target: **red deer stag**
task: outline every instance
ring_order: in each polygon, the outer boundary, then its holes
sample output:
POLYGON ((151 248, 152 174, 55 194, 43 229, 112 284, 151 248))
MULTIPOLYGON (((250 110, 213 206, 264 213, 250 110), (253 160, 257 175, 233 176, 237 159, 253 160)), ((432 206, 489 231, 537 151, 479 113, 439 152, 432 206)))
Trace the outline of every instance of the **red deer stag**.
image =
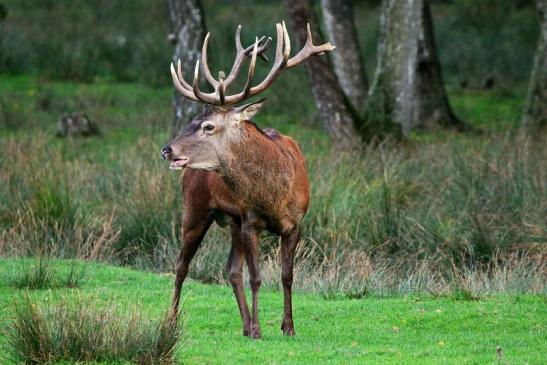
POLYGON ((192 86, 184 80, 179 60, 177 70, 171 64, 171 72, 175 88, 186 98, 207 104, 205 111, 191 122, 182 134, 168 143, 161 151, 162 158, 170 161, 170 168, 183 170, 182 182, 185 207, 183 221, 183 246, 177 260, 173 310, 177 313, 182 285, 188 272, 189 265, 212 221, 231 223, 232 245, 228 260, 227 269, 243 322, 243 334, 256 339, 261 337, 258 314, 258 292, 261 282, 259 267, 259 235, 264 228, 281 236, 282 280, 284 291, 284 315, 281 328, 285 335, 294 335, 291 293, 293 278, 293 259, 299 236, 299 225, 308 208, 309 186, 304 158, 296 142, 272 129, 259 129, 250 119, 262 108, 263 100, 237 107, 231 106, 266 90, 284 70, 298 65, 313 55, 320 54, 335 49, 330 43, 314 46, 308 24, 308 41, 299 53, 290 59, 290 40, 284 23, 276 25, 277 43, 273 67, 264 80, 256 86, 252 86, 257 56, 266 59, 264 53, 271 39, 263 37, 247 48, 241 46, 239 26, 236 33, 236 57, 231 72, 225 79, 221 72, 218 81, 212 76, 207 63, 207 46, 209 34, 204 39, 201 62, 207 80, 214 89, 212 93, 204 93, 198 88, 200 64, 197 60, 192 86), (251 58, 246 82, 242 92, 232 95, 225 93, 235 80, 246 57, 251 58), (249 311, 244 291, 242 272, 244 257, 248 266, 252 296, 252 315, 249 311))

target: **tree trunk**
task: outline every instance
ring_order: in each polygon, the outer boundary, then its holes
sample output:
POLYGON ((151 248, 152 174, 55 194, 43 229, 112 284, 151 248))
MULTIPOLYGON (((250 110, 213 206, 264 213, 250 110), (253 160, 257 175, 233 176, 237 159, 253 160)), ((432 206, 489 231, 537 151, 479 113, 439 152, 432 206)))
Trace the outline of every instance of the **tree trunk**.
POLYGON ((323 20, 329 40, 332 43, 336 46, 336 50, 332 55, 334 63, 334 70, 340 85, 343 91, 355 109, 361 114, 364 110, 366 96, 368 89, 368 82, 361 57, 361 53, 354 21, 351 0, 321 0, 323 20))
MULTIPOLYGON (((170 11, 170 18, 172 26, 172 40, 174 43, 173 62, 176 64, 180 58, 184 70, 184 68, 193 70, 193 66, 201 54, 201 46, 205 36, 205 21, 201 4, 201 0, 168 0, 170 11)), ((187 123, 202 110, 202 105, 196 102, 187 99, 183 97, 175 90, 175 94, 173 102, 174 112, 174 118, 172 128, 172 135, 175 136, 179 134, 187 123)))
POLYGON ((381 14, 381 30, 378 51, 377 66, 373 83, 368 96, 365 118, 365 127, 368 132, 376 135, 395 134, 399 136, 408 134, 414 127, 436 128, 440 126, 463 128, 464 124, 456 118, 451 109, 445 92, 434 39, 432 20, 428 0, 383 0, 381 14))
MULTIPOLYGON (((334 148, 338 150, 346 150, 355 148, 361 143, 355 128, 354 117, 345 103, 344 98, 328 57, 324 55, 311 58, 305 64, 311 89, 322 119, 329 134, 334 148)), ((308 0, 285 0, 285 4, 291 19, 297 42, 301 47, 305 44, 307 36, 306 25, 309 21, 314 39, 314 44, 321 44, 322 40, 314 14, 311 9, 308 0)))
POLYGON ((541 26, 540 31, 540 37, 535 57, 533 69, 531 75, 526 104, 522 120, 522 125, 526 127, 543 127, 547 125, 547 0, 536 0, 538 10, 540 17, 541 26))

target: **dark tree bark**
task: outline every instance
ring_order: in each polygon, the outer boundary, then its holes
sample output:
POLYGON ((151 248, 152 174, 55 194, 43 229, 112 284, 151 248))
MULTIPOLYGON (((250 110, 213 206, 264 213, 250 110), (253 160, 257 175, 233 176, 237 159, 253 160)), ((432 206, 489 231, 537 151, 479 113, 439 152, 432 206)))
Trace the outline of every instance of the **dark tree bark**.
MULTIPOLYGON (((180 58, 183 66, 187 68, 195 63, 201 54, 201 46, 205 36, 205 20, 201 4, 201 0, 168 0, 170 11, 170 18, 172 26, 172 40, 174 44, 173 61, 176 64, 180 58)), ((182 97, 175 89, 175 94, 173 102, 174 112, 174 118, 172 128, 172 135, 175 136, 179 134, 187 123, 202 110, 202 105, 182 97)))
POLYGON ((368 82, 361 57, 361 53, 354 21, 351 0, 321 0, 323 20, 329 41, 335 45, 336 49, 332 56, 336 76, 343 91, 356 110, 361 113, 364 111, 366 97, 368 89, 368 82))
POLYGON ((463 128, 464 124, 458 120, 452 111, 445 92, 434 39, 432 20, 428 0, 383 0, 381 14, 381 30, 378 51, 377 66, 373 83, 368 96, 365 118, 365 127, 369 133, 376 135, 388 134, 406 135, 415 127, 435 128, 441 126, 463 128))
MULTIPOLYGON (((324 56, 316 56, 305 62, 308 77, 314 98, 322 119, 329 134, 334 148, 338 150, 346 150, 356 148, 360 143, 360 139, 356 131, 354 117, 345 103, 343 95, 328 57, 324 56)), ((315 15, 311 9, 308 0, 285 0, 285 4, 292 21, 293 29, 300 48, 305 44, 307 35, 306 25, 309 21, 314 39, 314 44, 322 44, 322 38, 318 29, 315 15)))
POLYGON ((522 125, 526 127, 545 127, 547 124, 547 0, 536 0, 538 12, 539 12, 541 25, 538 45, 535 57, 533 69, 531 75, 526 104, 522 120, 522 125))

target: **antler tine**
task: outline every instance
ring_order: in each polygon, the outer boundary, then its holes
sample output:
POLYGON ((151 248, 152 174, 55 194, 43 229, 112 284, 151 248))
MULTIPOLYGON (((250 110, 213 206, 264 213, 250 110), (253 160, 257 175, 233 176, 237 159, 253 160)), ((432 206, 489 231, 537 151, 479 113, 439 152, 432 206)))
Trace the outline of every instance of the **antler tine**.
POLYGON ((235 80, 240 69, 242 63, 245 50, 242 45, 240 36, 242 27, 239 24, 236 33, 235 37, 236 49, 236 57, 233 64, 232 68, 228 76, 225 81, 225 88, 229 87, 235 80))
POLYGON ((271 36, 270 38, 269 36, 264 43, 263 45, 258 48, 258 54, 261 59, 262 59, 266 62, 268 62, 269 59, 268 59, 267 55, 264 54, 264 52, 267 48, 272 40, 271 36))
POLYGON ((282 21, 283 35, 283 41, 284 47, 283 60, 286 62, 289 58, 291 47, 290 43, 290 39, 284 21, 282 21))
POLYGON ((217 97, 213 94, 209 94, 203 93, 199 90, 199 67, 200 61, 198 60, 197 59, 194 73, 193 86, 192 84, 193 89, 193 93, 198 100, 204 103, 214 105, 219 105, 220 100, 216 98, 217 97))
MULTIPOLYGON (((253 87, 248 91, 248 95, 245 95, 245 90, 239 94, 227 96, 226 99, 226 103, 232 104, 240 102, 250 95, 254 95, 265 89, 280 73, 280 69, 284 67, 283 56, 283 39, 284 37, 282 25, 277 22, 276 27, 277 32, 276 49, 274 64, 272 68, 266 78, 257 86, 253 87)), ((249 77, 246 84, 244 88, 247 88, 249 81, 249 77)))
POLYGON ((310 56, 334 50, 336 48, 329 42, 322 45, 318 46, 313 45, 313 41, 309 22, 307 25, 307 38, 305 46, 293 57, 287 61, 287 68, 291 68, 301 63, 310 57, 310 56))
POLYGON ((205 76, 207 80, 215 89, 217 88, 219 83, 212 75, 209 68, 207 58, 208 41, 210 36, 210 33, 208 32, 204 40, 203 44, 201 57, 202 61, 202 65, 205 76))
POLYGON ((251 89, 252 84, 252 80, 254 76, 256 63, 257 54, 258 42, 259 42, 257 37, 256 36, 254 45, 250 64, 248 74, 247 80, 245 85, 242 98, 244 99, 248 96, 251 89))
MULTIPOLYGON (((225 88, 227 89, 236 79, 241 69, 244 58, 250 54, 254 48, 254 44, 244 49, 241 43, 240 32, 241 34, 241 25, 239 25, 236 31, 236 35, 235 40, 237 53, 231 70, 228 76, 225 81, 225 88)), ((260 39, 257 51, 257 54, 267 61, 267 57, 262 56, 271 41, 267 38, 263 36, 260 39), (260 43, 265 39, 264 44, 260 45, 260 43)))
POLYGON ((240 37, 242 26, 240 25, 238 25, 236 32, 235 38, 236 48, 237 53, 239 53, 243 48, 241 41, 241 37, 240 37))
POLYGON ((276 51, 274 63, 274 67, 272 69, 270 73, 272 73, 275 68, 275 66, 281 63, 282 63, 283 48, 284 42, 284 34, 282 25, 280 23, 276 23, 276 31, 277 35, 276 42, 277 42, 276 47, 276 51))
MULTIPOLYGON (((254 44, 256 43, 254 43, 252 44, 244 50, 246 56, 252 56, 252 53, 254 49, 254 44)), ((266 36, 263 36, 258 39, 259 48, 260 50, 261 44, 266 38, 266 36)))
POLYGON ((199 101, 190 89, 185 88, 177 76, 173 63, 171 63, 170 68, 173 81, 175 88, 185 97, 195 101, 199 101))
POLYGON ((182 86, 188 90, 190 90, 192 89, 190 85, 185 81, 182 71, 181 61, 179 57, 177 64, 177 74, 178 80, 182 85, 182 86))
MULTIPOLYGON (((267 48, 272 39, 271 37, 262 36, 258 41, 258 46, 257 55, 266 62, 268 61, 268 57, 263 53, 267 48)), ((252 52, 254 47, 254 43, 253 45, 251 45, 245 49, 245 55, 248 57, 252 56, 252 52)))

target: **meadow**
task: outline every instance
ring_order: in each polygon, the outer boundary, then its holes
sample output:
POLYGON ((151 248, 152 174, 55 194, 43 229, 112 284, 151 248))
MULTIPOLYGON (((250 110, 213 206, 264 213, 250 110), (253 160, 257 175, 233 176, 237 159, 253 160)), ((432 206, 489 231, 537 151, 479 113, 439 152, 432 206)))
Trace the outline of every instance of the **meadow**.
MULTIPOLYGON (((255 342, 241 336, 241 324, 225 269, 230 243, 228 232, 213 225, 191 266, 190 278, 183 288, 183 312, 177 326, 166 315, 172 294, 174 262, 180 247, 180 229, 183 207, 179 172, 170 171, 158 152, 171 136, 173 90, 167 72, 172 46, 164 40, 168 29, 166 8, 137 0, 130 5, 106 1, 32 2, 7 0, 8 16, 0 25, 0 354, 0 363, 80 362, 157 364, 162 363, 324 363, 538 364, 546 362, 547 224, 546 129, 528 133, 519 127, 537 32, 533 7, 523 6, 508 14, 503 6, 494 6, 486 18, 472 2, 433 3, 435 30, 450 102, 457 116, 474 128, 470 133, 416 130, 405 141, 383 140, 346 154, 333 153, 311 96, 303 68, 281 78, 266 94, 265 108, 254 120, 261 127, 272 127, 297 139, 306 157, 313 196, 296 256, 294 309, 297 337, 285 338, 279 330, 282 308, 278 238, 264 233, 261 245, 261 317, 264 339, 255 342), (56 123, 65 112, 85 111, 102 132, 97 138, 55 138, 56 123), (493 75, 494 88, 483 88, 484 79, 493 75)), ((204 1, 208 26, 213 31, 211 60, 214 67, 231 63, 233 29, 245 18, 243 40, 249 42, 253 34, 271 34, 274 20, 287 19, 282 5, 259 1, 250 8, 244 2, 204 1)), ((372 76, 375 67, 379 13, 374 1, 355 2, 355 18, 367 73, 372 76)), ((259 79, 268 67, 258 67, 259 79)))
MULTIPOLYGON (((229 234, 217 226, 211 229, 191 267, 191 282, 184 286, 182 329, 175 337, 167 327, 167 337, 177 341, 175 359, 184 363, 223 363, 230 362, 309 363, 313 358, 332 363, 541 363, 545 360, 546 302, 545 252, 547 200, 545 131, 529 136, 518 128, 522 92, 452 90, 451 96, 455 111, 483 133, 415 132, 407 142, 386 141, 347 155, 332 155, 326 135, 317 127, 312 114, 297 120, 294 114, 266 110, 255 118, 260 127, 274 127, 298 140, 306 156, 312 187, 312 204, 307 218, 295 265, 295 315, 297 338, 283 338, 278 330, 282 306, 277 238, 263 235, 262 254, 263 289, 261 296, 264 339, 255 343, 240 336, 239 316, 224 270, 229 247, 229 234)), ((78 309, 112 307, 116 311, 85 314, 94 327, 96 319, 108 314, 125 334, 127 323, 144 322, 139 338, 128 338, 129 343, 155 349, 162 318, 170 301, 174 263, 179 246, 180 222, 183 209, 179 173, 169 171, 158 151, 169 138, 171 89, 104 81, 90 84, 46 80, 27 76, 1 76, 0 199, 0 254, 2 341, 9 355, 14 347, 5 345, 15 317, 30 325, 33 311, 16 311, 26 304, 46 312, 68 303, 78 309), (84 109, 102 130, 102 136, 80 139, 59 139, 54 136, 57 117, 66 110, 84 109), (54 263, 69 274, 73 259, 86 260, 85 269, 57 278, 36 258, 21 266, 21 256, 67 259, 54 263), (90 263, 104 262, 133 269, 90 263), (51 276, 52 282, 37 279, 51 276)), ((113 363, 106 355, 102 363, 113 363)))
MULTIPOLYGON (((539 364, 545 362, 547 319, 545 315, 545 296, 528 294, 488 296, 479 300, 468 300, 461 297, 412 295, 350 299, 325 299, 314 294, 298 293, 294 296, 295 323, 297 336, 293 338, 283 337, 279 328, 282 311, 282 295, 278 290, 265 289, 261 294, 261 316, 264 338, 260 341, 253 341, 241 336, 241 324, 231 289, 227 286, 207 285, 191 280, 184 286, 181 341, 175 352, 176 363, 190 364, 260 363, 279 364, 307 364, 318 361, 337 364, 350 363, 382 364, 387 363, 414 364, 483 364, 488 363, 509 364, 539 364)), ((64 288, 29 291, 26 299, 19 290, 7 285, 5 280, 0 282, 0 317, 3 325, 14 316, 12 310, 15 303, 22 307, 27 299, 38 308, 61 306, 66 302, 81 303, 98 308, 116 306, 122 319, 137 309, 144 319, 155 321, 160 319, 170 300, 173 276, 141 272, 130 269, 92 263, 79 263, 85 267, 85 273, 77 290, 64 288)), ((14 276, 14 260, 0 259, 0 270, 3 278, 14 276)), ((55 261, 52 265, 62 272, 70 271, 71 262, 55 261)), ((15 364, 17 360, 5 351, 2 363, 15 364)), ((6 337, 0 335, 0 346, 6 346, 6 337)), ((106 360, 100 363, 110 364, 119 362, 106 360)))

